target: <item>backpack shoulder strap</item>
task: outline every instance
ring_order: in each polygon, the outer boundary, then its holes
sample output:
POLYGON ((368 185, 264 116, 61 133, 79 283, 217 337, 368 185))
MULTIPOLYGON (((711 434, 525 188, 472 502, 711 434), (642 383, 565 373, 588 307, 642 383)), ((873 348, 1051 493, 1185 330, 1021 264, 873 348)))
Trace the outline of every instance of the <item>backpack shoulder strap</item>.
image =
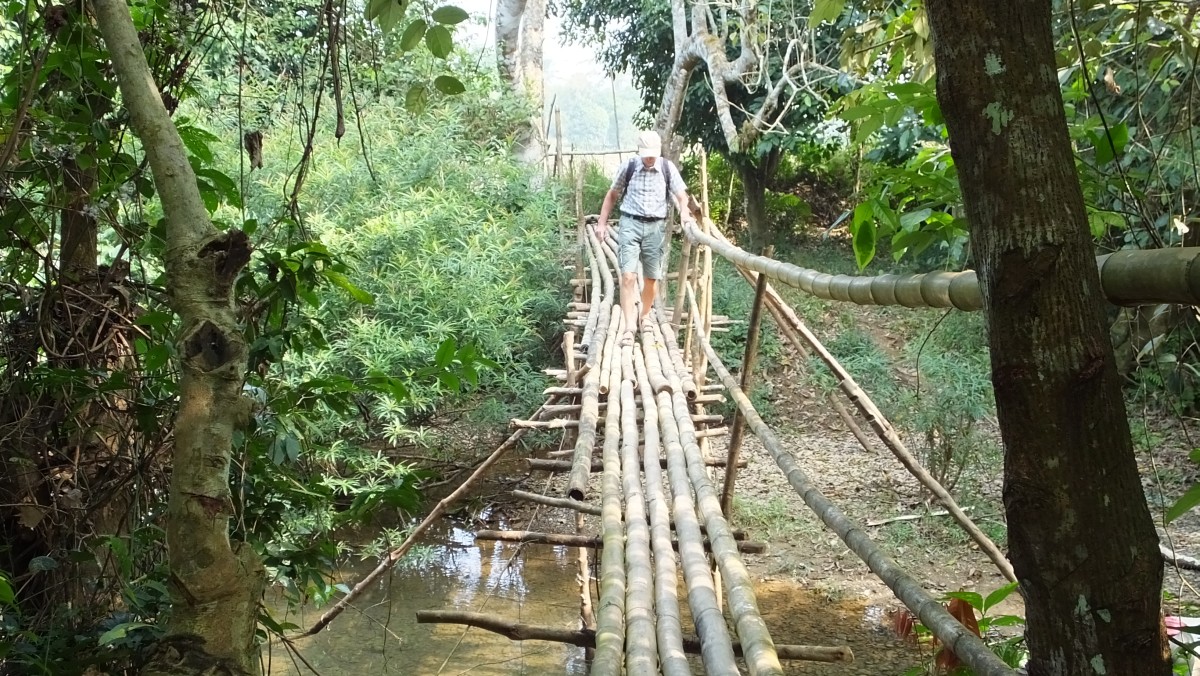
POLYGON ((636 157, 629 160, 625 168, 622 181, 625 187, 625 190, 628 190, 630 180, 631 180, 635 167, 636 157))
POLYGON ((666 200, 669 210, 671 205, 671 171, 672 165, 670 161, 664 157, 660 157, 661 166, 663 171, 664 180, 666 191, 666 200))

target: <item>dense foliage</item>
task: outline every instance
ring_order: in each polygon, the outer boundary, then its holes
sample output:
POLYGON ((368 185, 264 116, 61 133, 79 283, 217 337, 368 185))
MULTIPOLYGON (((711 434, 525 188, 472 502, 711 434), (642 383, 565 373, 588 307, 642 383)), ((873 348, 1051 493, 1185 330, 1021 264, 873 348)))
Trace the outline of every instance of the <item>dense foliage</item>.
MULTIPOLYGON (((254 420, 235 437, 234 538, 249 543, 293 599, 330 597, 330 568, 352 542, 370 543, 351 529, 419 506, 426 477, 398 456, 411 451, 434 453, 477 432, 484 437, 543 387, 538 370, 550 352, 564 300, 557 223, 562 206, 554 185, 536 185, 530 170, 508 159, 508 138, 528 112, 469 57, 453 52, 453 26, 467 17, 460 9, 421 5, 391 20, 422 28, 423 49, 413 49, 413 29, 385 35, 359 17, 336 17, 298 5, 184 12, 154 3, 134 7, 134 17, 216 225, 250 234, 254 256, 236 284, 238 316, 251 347, 245 393, 257 402, 254 420), (455 409, 467 409, 471 427, 444 435, 455 409), (328 50, 331 19, 345 38, 328 50), (340 80, 324 75, 336 59, 340 80), (471 101, 451 97, 470 85, 471 101), (376 64, 384 51, 403 55, 376 64)), ((137 665, 170 609, 161 520, 168 482, 178 370, 173 340, 179 328, 163 267, 162 211, 138 142, 129 130, 98 34, 72 7, 35 8, 6 4, 0 30, 4 85, 2 118, 20 121, 0 144, 3 226, 0 237, 0 435, 6 446, 0 490, 7 505, 0 530, 0 659, 25 673, 73 673, 92 665, 114 673, 137 665)), ((263 630, 281 628, 264 613, 263 630)))

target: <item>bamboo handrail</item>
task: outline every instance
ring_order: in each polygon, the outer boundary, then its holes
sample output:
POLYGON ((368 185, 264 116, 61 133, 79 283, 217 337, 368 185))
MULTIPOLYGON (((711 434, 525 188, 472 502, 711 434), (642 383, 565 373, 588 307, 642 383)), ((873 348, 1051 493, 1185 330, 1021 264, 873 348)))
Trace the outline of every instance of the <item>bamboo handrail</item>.
POLYGON ((979 637, 968 630, 876 545, 857 524, 852 521, 814 486, 789 453, 785 451, 772 430, 767 426, 705 338, 701 340, 710 363, 746 418, 747 423, 782 470, 793 488, 810 508, 897 596, 943 644, 947 646, 980 676, 1012 676, 1015 672, 1002 662, 979 637))
MULTIPOLYGON (((684 224, 687 239, 707 246, 732 262, 823 299, 867 305, 900 305, 908 307, 955 308, 966 311, 976 311, 984 306, 976 271, 920 273, 916 274, 867 276, 833 275, 752 254, 732 244, 702 232, 693 225, 684 224)), ((1200 246, 1148 250, 1124 250, 1096 257, 1103 292, 1110 303, 1125 306, 1166 303, 1200 306, 1200 246)))
MULTIPOLYGON (((652 403, 642 406, 645 435, 645 448, 643 464, 650 522, 651 543, 654 560, 654 606, 657 620, 655 628, 659 653, 659 663, 663 676, 691 676, 691 669, 683 651, 683 631, 677 589, 677 566, 675 552, 671 545, 671 529, 670 511, 663 491, 661 467, 656 460, 660 452, 659 424, 656 406, 652 403)), ((642 346, 638 345, 635 354, 634 364, 639 389, 644 402, 653 402, 655 395, 649 383, 648 370, 642 346)))
POLYGON ((650 549, 650 537, 643 494, 638 452, 638 413, 634 401, 635 375, 633 364, 633 344, 621 348, 621 464, 625 511, 626 616, 626 674, 652 674, 658 672, 658 655, 653 600, 654 587, 650 549))
MULTIPOLYGON (((699 514, 703 519, 715 560, 727 592, 730 613, 739 638, 746 652, 745 661, 752 676, 769 676, 782 675, 782 667, 775 652, 774 643, 758 608, 751 578, 739 554, 739 550, 728 523, 722 513, 720 499, 707 474, 686 399, 681 387, 677 387, 669 402, 679 431, 682 453, 686 460, 686 473, 694 490, 699 514)), ((659 355, 667 355, 668 349, 660 327, 671 327, 668 321, 653 328, 660 339, 659 355)), ((678 378, 678 373, 672 372, 669 378, 678 378)), ((689 290, 689 303, 695 301, 689 290)))

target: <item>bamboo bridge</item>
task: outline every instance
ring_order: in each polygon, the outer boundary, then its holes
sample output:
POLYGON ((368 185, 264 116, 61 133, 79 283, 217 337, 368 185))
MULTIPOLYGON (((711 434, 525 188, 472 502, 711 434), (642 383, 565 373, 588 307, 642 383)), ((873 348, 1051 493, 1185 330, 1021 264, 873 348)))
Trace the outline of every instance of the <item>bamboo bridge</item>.
MULTIPOLYGON (((874 277, 827 275, 745 252, 728 241, 707 217, 685 228, 677 269, 669 276, 678 292, 669 304, 664 290, 634 345, 622 345, 623 319, 617 300, 615 234, 601 242, 587 222, 578 187, 574 292, 562 345, 564 368, 547 371, 561 383, 546 390, 546 403, 526 420, 512 420, 513 434, 455 491, 440 502, 408 538, 305 633, 316 634, 410 550, 415 541, 531 429, 562 430, 562 449, 549 458, 528 460, 530 470, 566 474, 561 495, 513 490, 513 498, 567 511, 574 516, 575 532, 477 531, 476 539, 576 547, 581 606, 579 627, 554 627, 520 623, 488 614, 458 611, 419 611, 417 622, 462 624, 496 632, 515 640, 557 641, 587 648, 592 675, 692 674, 697 653, 705 674, 782 675, 781 660, 849 662, 855 659, 848 646, 799 644, 814 637, 771 636, 759 611, 755 591, 741 552, 761 552, 766 545, 745 540, 729 519, 744 435, 754 433, 804 502, 940 641, 981 676, 1015 673, 914 578, 872 542, 866 531, 819 491, 758 414, 747 395, 752 377, 762 310, 771 313, 783 339, 803 355, 815 355, 831 370, 851 408, 834 399, 834 409, 864 446, 869 442, 854 412, 1012 582, 1016 578, 1005 555, 962 511, 949 493, 920 464, 870 398, 768 282, 770 278, 821 297, 859 303, 979 309, 981 301, 974 272, 874 277), (740 377, 735 379, 711 345, 710 336, 731 320, 712 315, 712 254, 727 258, 756 290, 740 377), (728 397, 738 405, 730 427, 705 408, 728 397), (709 439, 729 434, 727 456, 712 457, 709 439), (682 608, 686 603, 695 635, 685 630, 682 608), (593 555, 599 558, 597 585, 593 588, 593 555), (681 576, 686 594, 677 593, 681 576)), ((1188 248, 1153 252, 1123 252, 1098 259, 1105 291, 1113 303, 1129 305, 1150 301, 1200 304, 1200 252, 1188 248), (1148 255, 1159 256, 1158 273, 1129 282, 1121 272, 1130 260, 1148 255)))

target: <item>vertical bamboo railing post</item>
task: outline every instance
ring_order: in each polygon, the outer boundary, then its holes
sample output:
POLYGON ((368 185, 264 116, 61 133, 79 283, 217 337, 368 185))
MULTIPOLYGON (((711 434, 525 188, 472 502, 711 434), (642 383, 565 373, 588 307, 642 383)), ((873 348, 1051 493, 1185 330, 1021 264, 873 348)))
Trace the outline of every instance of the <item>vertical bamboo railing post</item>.
POLYGON ((554 164, 553 174, 556 178, 559 175, 563 161, 563 141, 561 121, 561 109, 556 106, 555 111, 556 143, 556 152, 554 164))
MULTIPOLYGON (((748 331, 740 378, 740 384, 743 390, 749 393, 758 350, 761 318, 767 283, 766 276, 760 275, 757 283, 753 305, 750 313, 748 331)), ((726 473, 722 489, 721 506, 726 519, 730 519, 732 512, 732 502, 737 471, 737 463, 740 458, 740 450, 745 428, 745 420, 739 408, 734 413, 728 448, 726 473)), ((763 252, 764 257, 773 254, 773 247, 767 246, 763 252)))

